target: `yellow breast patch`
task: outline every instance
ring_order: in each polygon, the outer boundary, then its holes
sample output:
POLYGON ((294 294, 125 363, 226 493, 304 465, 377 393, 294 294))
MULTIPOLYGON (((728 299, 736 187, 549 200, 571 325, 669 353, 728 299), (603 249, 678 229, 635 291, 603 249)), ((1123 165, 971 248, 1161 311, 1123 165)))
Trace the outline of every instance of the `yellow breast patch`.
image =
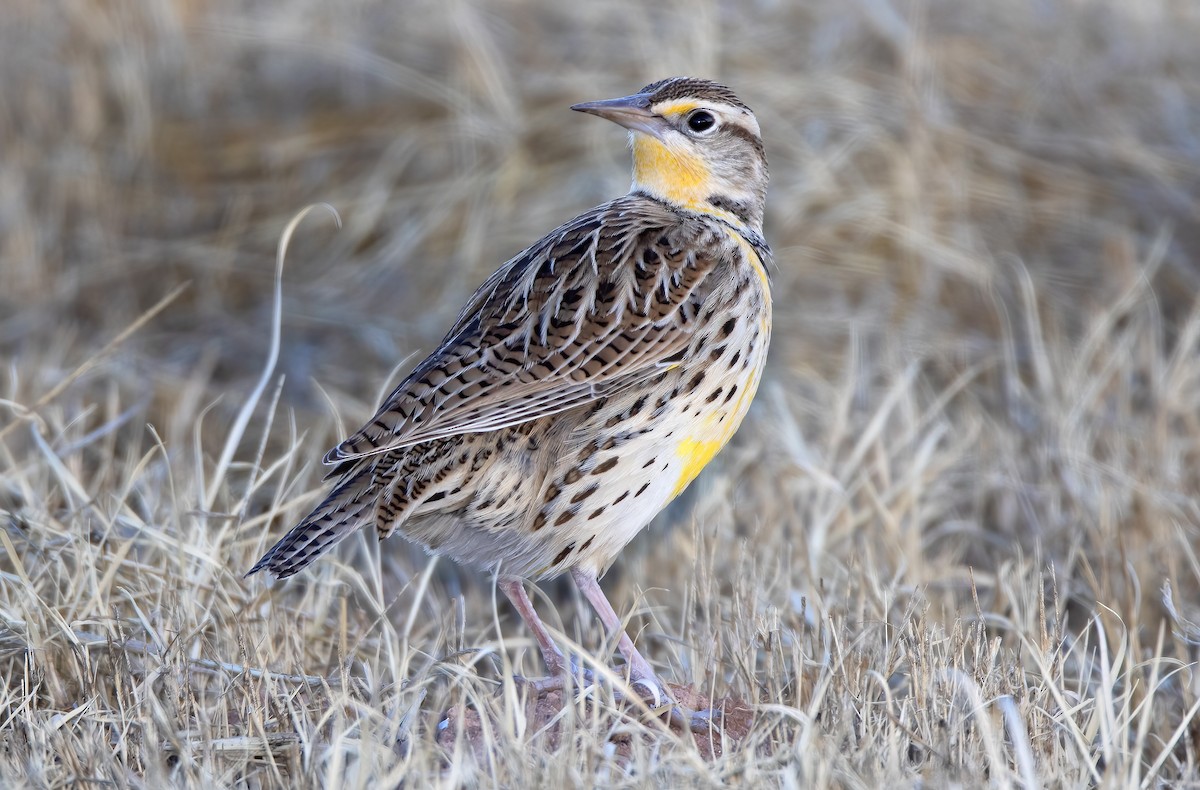
POLYGON ((747 386, 743 387, 731 408, 707 415, 700 423, 696 432, 678 443, 675 450, 683 465, 671 495, 672 500, 678 496, 699 474, 704 468, 727 443, 739 426, 747 411, 757 389, 760 378, 761 368, 753 368, 747 386), (719 417, 726 414, 726 419, 722 422, 719 417))
MULTIPOLYGON (((676 445, 675 452, 683 463, 671 495, 672 500, 683 491, 726 444, 740 425, 755 395, 761 378, 763 357, 761 355, 758 364, 751 367, 748 376, 738 383, 739 394, 731 405, 706 415, 695 427, 694 431, 676 445)), ((763 263, 753 248, 740 234, 730 229, 729 234, 742 247, 747 260, 754 269, 761 282, 768 309, 760 319, 760 327, 764 333, 770 333, 770 285, 763 263)), ((764 356, 766 348, 764 344, 759 353, 764 356)))
POLYGON ((684 464, 671 495, 672 500, 678 496, 699 474, 703 469, 722 448, 726 442, 718 440, 690 439, 685 439, 676 446, 676 454, 683 460, 684 464))

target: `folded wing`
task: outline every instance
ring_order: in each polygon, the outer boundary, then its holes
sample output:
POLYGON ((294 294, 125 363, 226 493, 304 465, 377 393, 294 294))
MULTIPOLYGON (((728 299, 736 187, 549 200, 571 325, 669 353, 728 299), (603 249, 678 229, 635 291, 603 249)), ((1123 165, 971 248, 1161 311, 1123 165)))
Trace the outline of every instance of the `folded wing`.
POLYGON ((448 436, 494 430, 559 413, 611 394, 654 375, 673 364, 690 343, 713 270, 720 262, 720 246, 703 244, 698 227, 651 200, 633 194, 596 209, 563 226, 498 270, 473 296, 445 340, 391 393, 369 423, 325 455, 326 464, 340 464, 448 436))

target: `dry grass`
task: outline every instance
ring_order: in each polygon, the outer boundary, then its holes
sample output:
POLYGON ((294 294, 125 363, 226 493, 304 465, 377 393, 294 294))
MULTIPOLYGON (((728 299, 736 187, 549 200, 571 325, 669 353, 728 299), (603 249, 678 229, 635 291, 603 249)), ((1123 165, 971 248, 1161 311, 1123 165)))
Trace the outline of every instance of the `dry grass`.
MULTIPOLYGON (((1186 0, 989 2, 871 0, 749 4, 680 0, 643 12, 632 3, 452 2, 241 3, 230 0, 15 1, 0 29, 0 675, 0 784, 149 786, 647 785, 1184 787, 1200 784, 1200 559, 1200 7, 1186 0), (624 189, 628 167, 617 130, 564 109, 681 71, 724 78, 759 111, 774 171, 767 235, 777 251, 775 337, 766 384, 736 441, 620 562, 605 584, 663 674, 709 695, 753 702, 755 721, 746 738, 695 744, 604 700, 569 706, 548 728, 527 714, 510 673, 537 670, 537 651, 486 580, 392 541, 357 540, 298 579, 272 588, 240 574, 319 494, 319 452, 371 408, 394 364, 430 348, 472 287, 504 258, 561 220, 624 189), (287 219, 314 200, 336 205, 345 227, 312 216, 297 233, 283 285, 282 352, 243 434, 237 419, 263 373, 271 339, 273 250, 287 219), (478 733, 438 725, 481 713, 478 733)), ((602 629, 562 584, 545 587, 565 636, 601 656, 602 629)))

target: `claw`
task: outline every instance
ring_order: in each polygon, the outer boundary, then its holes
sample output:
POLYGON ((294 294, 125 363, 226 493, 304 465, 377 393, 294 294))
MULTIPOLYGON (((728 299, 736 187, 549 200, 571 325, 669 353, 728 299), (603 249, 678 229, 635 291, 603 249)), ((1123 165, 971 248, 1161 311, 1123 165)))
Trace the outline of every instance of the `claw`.
MULTIPOLYGON (((720 710, 709 709, 698 711, 694 711, 676 701, 670 691, 653 677, 630 678, 630 688, 655 717, 661 716, 666 712, 669 725, 675 729, 708 734, 714 727, 720 727, 719 721, 724 716, 720 710)), ((614 697, 618 702, 629 699, 630 695, 624 695, 618 690, 614 690, 614 697)))
POLYGON ((659 708, 667 698, 660 685, 651 678, 638 678, 636 679, 631 679, 631 686, 634 691, 644 688, 649 694, 639 694, 643 700, 653 708, 659 708))

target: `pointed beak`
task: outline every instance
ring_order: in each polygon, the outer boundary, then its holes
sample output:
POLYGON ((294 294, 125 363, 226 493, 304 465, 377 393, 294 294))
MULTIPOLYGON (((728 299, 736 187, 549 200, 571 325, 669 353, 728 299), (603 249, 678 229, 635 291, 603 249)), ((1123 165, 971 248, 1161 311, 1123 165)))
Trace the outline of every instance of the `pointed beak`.
POLYGON ((582 103, 571 106, 572 110, 599 116, 632 130, 646 133, 660 139, 665 126, 664 119, 650 111, 650 97, 641 93, 625 97, 582 103))

